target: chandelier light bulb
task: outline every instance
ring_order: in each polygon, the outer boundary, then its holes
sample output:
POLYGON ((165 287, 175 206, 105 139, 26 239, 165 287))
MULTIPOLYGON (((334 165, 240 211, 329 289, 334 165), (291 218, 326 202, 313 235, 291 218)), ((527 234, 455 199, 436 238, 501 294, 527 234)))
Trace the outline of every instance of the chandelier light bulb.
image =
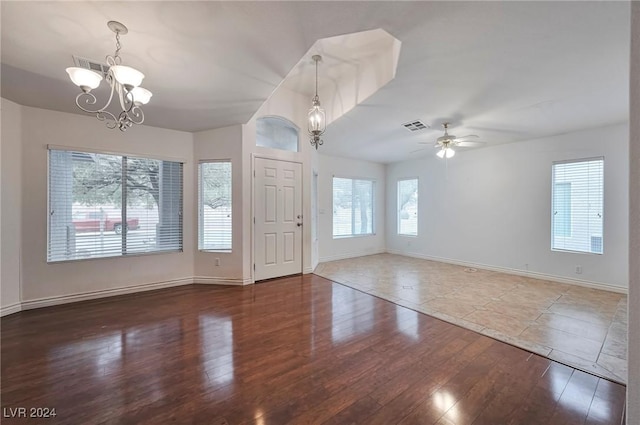
POLYGON ((440 158, 444 158, 446 150, 447 149, 443 148, 442 149, 438 151, 436 155, 440 158))
POLYGON ((312 107, 309 113, 309 120, 311 131, 319 131, 323 126, 325 116, 324 110, 318 105, 312 107))
POLYGON ((446 158, 451 158, 455 155, 455 151, 451 148, 447 148, 446 151, 446 158))

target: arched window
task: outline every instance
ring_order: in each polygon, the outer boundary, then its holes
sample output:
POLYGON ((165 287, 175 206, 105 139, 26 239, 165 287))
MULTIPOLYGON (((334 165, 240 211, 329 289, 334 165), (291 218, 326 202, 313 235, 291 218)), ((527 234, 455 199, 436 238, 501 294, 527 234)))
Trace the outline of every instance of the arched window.
POLYGON ((284 118, 275 116, 265 116, 257 119, 256 128, 256 145, 264 147, 289 151, 295 152, 299 152, 299 131, 296 125, 284 118))

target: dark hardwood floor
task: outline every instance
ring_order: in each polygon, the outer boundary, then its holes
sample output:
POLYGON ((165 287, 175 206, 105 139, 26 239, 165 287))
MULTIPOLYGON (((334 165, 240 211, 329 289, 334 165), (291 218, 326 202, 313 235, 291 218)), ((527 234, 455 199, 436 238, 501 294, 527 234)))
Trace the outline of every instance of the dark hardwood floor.
POLYGON ((626 387, 593 376, 514 347, 315 276, 290 277, 246 287, 187 286, 23 312, 1 319, 1 401, 4 424, 268 424, 507 424, 621 424, 626 387), (47 413, 30 408, 55 408, 55 418, 9 418, 26 408, 26 415, 47 413))

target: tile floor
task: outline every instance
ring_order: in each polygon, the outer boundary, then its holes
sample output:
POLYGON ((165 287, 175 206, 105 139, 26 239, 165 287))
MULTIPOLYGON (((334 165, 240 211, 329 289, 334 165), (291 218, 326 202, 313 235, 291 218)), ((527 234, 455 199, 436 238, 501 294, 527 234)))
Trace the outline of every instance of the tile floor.
POLYGON ((455 265, 389 254, 380 254, 319 264, 314 273, 332 280, 463 327, 528 350, 557 361, 621 383, 627 383, 627 300, 626 295, 497 272, 471 269, 455 265))

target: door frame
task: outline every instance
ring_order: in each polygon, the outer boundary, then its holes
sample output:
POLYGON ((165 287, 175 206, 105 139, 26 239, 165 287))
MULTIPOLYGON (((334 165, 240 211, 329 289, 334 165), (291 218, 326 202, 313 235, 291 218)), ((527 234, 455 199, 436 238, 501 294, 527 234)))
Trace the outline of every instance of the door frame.
POLYGON ((300 273, 304 274, 304 267, 305 263, 304 258, 304 234, 305 230, 304 203, 304 162, 299 160, 289 159, 284 159, 275 155, 271 155, 252 153, 251 156, 251 205, 250 230, 251 244, 250 267, 251 283, 255 284, 255 260, 256 256, 255 249, 255 239, 256 235, 255 230, 255 215, 256 209, 255 194, 256 184, 255 186, 256 170, 256 159, 262 159, 299 164, 301 168, 301 191, 300 195, 302 204, 301 206, 302 214, 302 234, 300 250, 301 260, 301 266, 300 273))

